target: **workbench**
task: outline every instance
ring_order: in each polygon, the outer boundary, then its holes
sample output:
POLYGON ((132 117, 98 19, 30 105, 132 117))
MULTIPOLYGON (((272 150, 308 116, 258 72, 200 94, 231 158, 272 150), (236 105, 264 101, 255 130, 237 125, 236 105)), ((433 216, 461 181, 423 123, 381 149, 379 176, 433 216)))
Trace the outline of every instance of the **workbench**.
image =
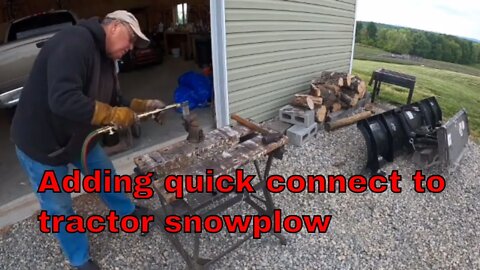
POLYGON ((210 33, 198 33, 182 32, 174 31, 176 32, 166 31, 164 34, 164 48, 167 55, 171 53, 171 49, 176 47, 181 49, 181 52, 184 59, 187 60, 193 59, 193 60, 197 61, 197 57, 196 40, 203 38, 210 38, 210 33), (182 42, 185 45, 182 49, 182 42))
MULTIPOLYGON (((209 242, 201 241, 201 233, 194 233, 193 252, 186 252, 191 246, 182 243, 178 234, 169 233, 164 230, 166 216, 175 215, 181 216, 188 215, 197 215, 204 217, 217 214, 229 209, 238 203, 245 202, 261 215, 272 217, 275 207, 270 191, 266 188, 265 181, 270 172, 273 159, 279 159, 283 157, 284 146, 288 141, 287 137, 283 136, 278 140, 266 145, 262 143, 262 135, 255 133, 243 126, 226 126, 207 133, 203 142, 197 144, 184 141, 168 146, 134 158, 137 174, 155 173, 153 186, 160 203, 160 207, 154 211, 159 218, 156 219, 166 236, 183 258, 190 269, 204 269, 238 247, 243 243, 252 238, 253 234, 248 232, 242 240, 237 240, 219 254, 209 258, 202 258, 200 247, 208 246, 209 242), (213 169, 215 176, 232 174, 235 170, 253 162, 256 172, 255 193, 244 192, 240 193, 187 193, 183 199, 176 198, 175 194, 166 192, 164 182, 165 177, 169 175, 205 175, 206 169, 213 169), (264 168, 262 171, 260 161, 266 160, 264 168)), ((270 232, 285 245, 287 240, 279 233, 270 232)))

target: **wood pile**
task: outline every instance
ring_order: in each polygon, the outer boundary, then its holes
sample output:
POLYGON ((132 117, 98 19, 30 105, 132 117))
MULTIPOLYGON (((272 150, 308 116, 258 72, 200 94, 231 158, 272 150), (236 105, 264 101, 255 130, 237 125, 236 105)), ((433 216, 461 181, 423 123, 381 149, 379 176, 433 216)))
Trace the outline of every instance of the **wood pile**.
POLYGON ((337 113, 341 111, 356 107, 360 101, 364 98, 367 92, 367 88, 366 83, 357 76, 342 72, 337 72, 325 71, 311 81, 309 94, 297 94, 291 102, 292 105, 315 111, 315 117, 317 122, 324 123, 328 121, 329 119, 328 115, 337 113))

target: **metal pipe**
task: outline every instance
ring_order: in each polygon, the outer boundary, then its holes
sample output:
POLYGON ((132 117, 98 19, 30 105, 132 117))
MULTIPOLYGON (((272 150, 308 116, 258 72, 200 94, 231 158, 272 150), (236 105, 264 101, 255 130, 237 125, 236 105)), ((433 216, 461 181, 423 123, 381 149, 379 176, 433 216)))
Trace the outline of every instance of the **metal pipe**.
POLYGON ((142 119, 147 117, 152 116, 163 111, 174 108, 178 108, 182 106, 182 104, 180 103, 174 103, 176 104, 167 105, 166 107, 158 109, 148 112, 147 112, 140 114, 137 115, 138 119, 142 119))

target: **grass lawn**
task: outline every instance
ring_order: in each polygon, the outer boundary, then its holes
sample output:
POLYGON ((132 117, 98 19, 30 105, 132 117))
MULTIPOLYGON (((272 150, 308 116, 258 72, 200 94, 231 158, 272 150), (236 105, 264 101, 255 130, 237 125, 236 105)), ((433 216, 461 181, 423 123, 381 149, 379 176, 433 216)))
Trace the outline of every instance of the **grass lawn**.
MULTIPOLYGON (((380 68, 384 68, 416 76, 416 84, 413 96, 412 102, 417 101, 431 96, 435 96, 441 107, 443 114, 443 120, 445 121, 451 117, 462 108, 466 108, 468 116, 471 134, 478 140, 480 137, 480 75, 475 76, 468 74, 430 67, 425 66, 398 64, 374 61, 370 61, 355 59, 353 65, 353 69, 352 73, 359 76, 368 83, 373 71, 380 68)), ((408 96, 408 89, 387 84, 382 84, 380 92, 379 99, 385 101, 395 104, 405 104, 408 96)), ((458 65, 457 70, 461 72, 463 67, 467 70, 476 69, 475 67, 458 65)), ((369 87, 370 94, 373 87, 369 87)))
POLYGON ((404 59, 391 57, 392 54, 377 48, 355 43, 354 59, 375 61, 391 63, 411 65, 416 65, 451 71, 468 74, 476 76, 480 76, 480 64, 470 65, 471 66, 457 64, 434 60, 426 59, 404 59))

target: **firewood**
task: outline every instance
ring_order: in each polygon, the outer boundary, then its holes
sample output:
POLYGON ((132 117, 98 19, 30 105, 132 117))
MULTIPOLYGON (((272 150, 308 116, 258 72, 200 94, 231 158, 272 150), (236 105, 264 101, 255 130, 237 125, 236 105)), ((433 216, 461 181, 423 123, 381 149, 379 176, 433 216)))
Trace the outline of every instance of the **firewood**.
POLYGON ((338 120, 334 122, 329 122, 325 124, 325 126, 326 130, 331 131, 336 129, 342 127, 353 124, 361 120, 368 118, 372 116, 372 112, 368 111, 364 111, 364 112, 359 113, 349 117, 338 120))
POLYGON ((292 105, 301 107, 313 110, 315 105, 311 98, 308 97, 310 96, 295 96, 293 100, 291 102, 292 105))
POLYGON ((327 115, 326 121, 328 122, 330 121, 334 121, 334 119, 341 118, 344 114, 348 113, 344 110, 340 110, 342 111, 333 112, 329 112, 327 115))
POLYGON ((341 76, 338 80, 337 86, 338 85, 340 87, 344 86, 344 81, 342 77, 341 76))
POLYGON ((355 94, 352 96, 350 96, 345 93, 341 93, 340 96, 340 100, 346 103, 350 106, 352 107, 356 106, 359 100, 359 94, 355 94))
POLYGON ((307 98, 311 100, 314 103, 315 107, 320 107, 323 103, 323 99, 324 98, 315 96, 303 94, 296 94, 295 97, 307 98))
POLYGON ((367 91, 366 83, 363 81, 361 81, 358 87, 359 98, 362 99, 363 99, 367 91))
POLYGON ((318 109, 316 109, 315 113, 315 117, 316 121, 321 123, 325 122, 327 114, 328 111, 326 106, 324 105, 323 105, 318 109))
POLYGON ((340 102, 336 102, 332 104, 331 109, 332 112, 336 112, 342 110, 342 104, 340 102))
POLYGON ((326 87, 322 84, 316 85, 312 84, 310 88, 314 90, 309 94, 311 94, 318 97, 322 97, 322 103, 326 105, 328 107, 332 105, 337 99, 334 90, 331 90, 326 87))
POLYGON ((327 84, 323 85, 323 86, 334 93, 334 95, 338 96, 339 95, 341 91, 341 87, 336 85, 330 85, 327 84))
POLYGON ((375 108, 373 104, 372 103, 368 103, 364 106, 364 110, 371 111, 374 113, 375 113, 375 108))
POLYGON ((359 94, 355 94, 352 99, 351 104, 350 102, 350 106, 354 107, 357 106, 358 103, 360 99, 360 95, 359 94))
POLYGON ((327 84, 332 85, 343 86, 346 84, 345 81, 347 78, 348 74, 344 72, 337 72, 325 71, 321 73, 319 77, 315 78, 312 82, 312 83, 317 84, 327 84))
POLYGON ((350 74, 348 74, 346 78, 346 84, 349 88, 351 86, 352 78, 353 80, 354 76, 350 74))
POLYGON ((315 84, 311 83, 310 88, 310 95, 318 97, 321 97, 321 91, 315 84))
POLYGON ((348 95, 345 93, 340 93, 340 100, 348 104, 351 104, 353 99, 353 98, 348 95))
POLYGON ((338 103, 340 103, 342 109, 347 109, 351 108, 350 104, 347 103, 341 100, 338 100, 338 103))

